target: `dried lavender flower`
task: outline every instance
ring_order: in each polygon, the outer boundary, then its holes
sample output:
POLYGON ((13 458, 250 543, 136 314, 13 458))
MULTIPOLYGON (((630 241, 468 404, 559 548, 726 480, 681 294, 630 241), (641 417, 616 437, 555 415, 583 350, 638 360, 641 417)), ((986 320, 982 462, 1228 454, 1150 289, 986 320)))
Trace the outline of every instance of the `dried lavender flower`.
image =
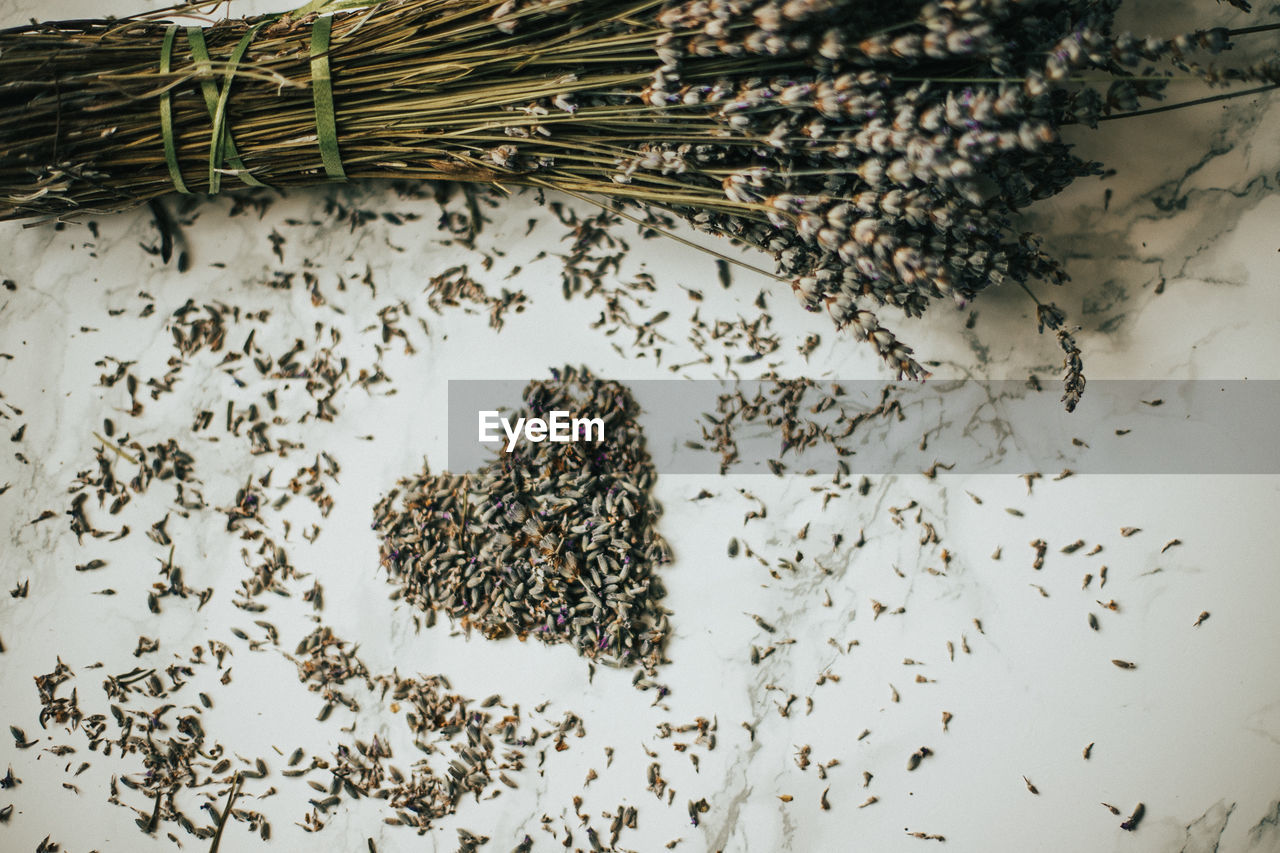
MULTIPOLYGON (((1143 111, 1175 73, 1213 85, 1249 81, 1280 85, 1280 62, 1269 60, 1242 67, 1201 66, 1196 54, 1221 55, 1243 32, 1213 27, 1170 38, 1141 37, 1113 29, 1120 0, 894 0, 691 0, 661 4, 599 0, 400 0, 333 17, 328 64, 336 111, 336 144, 349 176, 476 181, 563 189, 579 197, 596 194, 682 216, 696 228, 766 252, 805 305, 866 340, 903 377, 926 373, 876 315, 885 306, 919 317, 935 299, 965 303, 990 286, 1039 280, 1059 285, 1068 276, 1017 220, 1021 210, 1101 168, 1074 155, 1058 131, 1143 111)), ((287 15, 220 23, 206 30, 212 62, 226 63, 252 23, 262 24, 240 60, 223 125, 229 135, 224 170, 210 168, 210 111, 193 78, 192 51, 178 39, 168 73, 159 71, 162 45, 177 32, 152 19, 36 24, 0 33, 0 218, 81 214, 122 209, 184 186, 190 192, 215 190, 215 174, 278 187, 328 179, 320 150, 296 141, 318 138, 309 40, 316 17, 287 15), (172 118, 166 156, 160 107, 172 118)))
POLYGON ((651 672, 662 662, 669 621, 659 602, 665 593, 655 570, 670 560, 669 549, 654 527, 661 510, 649 493, 656 475, 635 417, 639 408, 622 384, 597 379, 584 369, 564 368, 548 380, 531 382, 524 390, 525 405, 515 416, 537 417, 558 409, 588 418, 602 417, 606 424, 603 441, 518 444, 475 474, 423 474, 405 480, 375 507, 375 528, 383 538, 380 560, 407 600, 422 608, 442 611, 465 626, 478 628, 487 637, 534 637, 546 643, 571 643, 585 657, 620 666, 639 665, 651 672))

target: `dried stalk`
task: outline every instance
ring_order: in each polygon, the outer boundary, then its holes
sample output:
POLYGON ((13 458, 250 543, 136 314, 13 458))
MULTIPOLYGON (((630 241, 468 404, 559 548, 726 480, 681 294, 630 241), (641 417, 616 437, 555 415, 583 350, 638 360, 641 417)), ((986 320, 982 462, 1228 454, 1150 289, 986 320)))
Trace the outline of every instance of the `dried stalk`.
MULTIPOLYGON (((249 183, 283 187, 343 179, 457 180, 543 187, 674 212, 701 229, 767 251, 805 304, 870 342, 899 375, 918 378, 927 372, 871 310, 887 304, 915 317, 940 297, 963 304, 992 283, 1066 280, 1062 270, 1017 223, 1017 211, 1099 168, 1072 155, 1058 128, 1144 112, 1173 79, 1278 84, 1280 61, 1224 70, 1192 61, 1228 49, 1232 38, 1273 28, 1210 29, 1171 39, 1144 39, 1111 31, 1118 0, 938 0, 694 0, 386 0, 318 22, 316 11, 352 5, 312 2, 305 13, 217 23, 192 36, 148 15, 126 20, 43 23, 0 32, 0 218, 54 217, 121 210, 181 188, 197 194, 249 183)), ((1069 407, 1084 384, 1073 354, 1069 407)))

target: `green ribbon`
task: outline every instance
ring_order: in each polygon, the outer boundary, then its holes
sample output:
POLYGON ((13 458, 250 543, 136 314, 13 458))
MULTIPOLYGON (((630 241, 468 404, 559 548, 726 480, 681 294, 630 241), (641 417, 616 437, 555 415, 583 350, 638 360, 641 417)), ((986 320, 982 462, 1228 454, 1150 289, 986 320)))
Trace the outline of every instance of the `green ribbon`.
MULTIPOLYGON (((207 194, 217 194, 221 188, 222 164, 228 163, 243 183, 256 187, 266 186, 249 171, 240 156, 227 122, 226 110, 237 67, 257 33, 265 26, 282 16, 274 15, 249 28, 228 58, 221 88, 213 81, 212 62, 201 27, 187 27, 186 33, 193 60, 202 75, 200 86, 212 123, 207 194)), ((332 29, 332 18, 324 14, 313 22, 310 50, 310 66, 318 143, 325 172, 331 180, 347 180, 339 148, 329 55, 332 29)), ((160 121, 165 160, 175 191, 192 194, 181 173, 175 136, 171 87, 165 89, 160 96, 160 121)), ((365 8, 376 4, 381 0, 312 0, 287 15, 296 18, 312 13, 365 8)), ((173 48, 178 26, 172 24, 166 31, 161 49, 160 70, 162 75, 171 74, 173 48)))
POLYGON ((313 23, 310 49, 311 63, 311 74, 318 143, 325 171, 331 180, 347 180, 339 150, 329 57, 332 25, 332 17, 320 16, 313 23))
MULTIPOLYGON (((264 20, 249 29, 228 58, 223 84, 220 91, 212 79, 201 80, 201 89, 213 123, 209 161, 209 178, 208 195, 219 193, 222 175, 220 169, 224 160, 236 170, 240 179, 249 186, 261 187, 266 186, 251 174, 240 157, 229 130, 226 119, 226 108, 236 69, 254 37, 270 21, 264 20)), ((196 65, 206 74, 211 75, 211 59, 200 27, 188 27, 187 32, 188 40, 196 65)))
MULTIPOLYGON (((173 125, 171 88, 166 86, 160 98, 160 117, 164 151, 170 177, 176 191, 183 194, 191 194, 182 177, 176 152, 173 125)), ((167 76, 171 71, 172 51, 178 27, 173 25, 167 28, 162 46, 160 62, 160 74, 167 76)))

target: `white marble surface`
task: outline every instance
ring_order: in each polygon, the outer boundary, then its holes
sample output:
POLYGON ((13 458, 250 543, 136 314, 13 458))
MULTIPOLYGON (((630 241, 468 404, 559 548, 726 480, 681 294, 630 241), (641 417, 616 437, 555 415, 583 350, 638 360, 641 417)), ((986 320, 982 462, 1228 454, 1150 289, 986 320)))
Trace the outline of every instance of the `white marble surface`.
MULTIPOLYGON (((574 848, 589 848, 572 797, 599 830, 619 803, 639 808, 639 829, 623 831, 618 849, 705 851, 892 851, 930 848, 903 830, 943 834, 947 851, 1280 851, 1280 588, 1276 477, 1081 476, 1027 486, 1014 476, 876 477, 866 498, 848 493, 825 506, 807 478, 662 476, 657 491, 675 561, 663 570, 674 627, 664 700, 632 688, 630 673, 588 668, 569 648, 461 636, 444 621, 417 633, 380 573, 370 507, 404 474, 445 464, 444 393, 450 378, 537 378, 550 366, 581 362, 609 378, 658 378, 697 356, 682 324, 693 308, 680 284, 705 291, 702 317, 755 317, 754 298, 766 289, 781 374, 859 378, 884 375, 865 346, 843 338, 768 282, 737 271, 732 291, 721 292, 711 258, 673 242, 636 239, 618 281, 650 271, 660 286, 643 311, 672 310, 661 357, 593 327, 603 300, 560 296, 561 227, 527 196, 494 210, 475 251, 442 243, 436 203, 372 187, 289 193, 264 211, 232 215, 229 198, 201 204, 185 215, 193 266, 184 274, 147 251, 159 239, 146 210, 58 227, 0 226, 0 341, 0 434, 26 430, 0 461, 5 546, 0 553, 0 586, 30 582, 27 598, 0 596, 0 719, 21 727, 38 745, 0 750, 22 784, 0 795, 15 811, 0 831, 0 850, 32 850, 47 835, 71 851, 171 849, 172 841, 140 835, 132 811, 106 803, 110 777, 138 771, 132 760, 86 752, 83 734, 39 726, 34 677, 67 663, 85 713, 107 713, 103 676, 166 663, 212 637, 231 646, 232 683, 202 670, 215 705, 204 727, 232 753, 271 758, 272 776, 247 783, 243 800, 272 819, 271 850, 315 849, 456 850, 456 826, 493 837, 485 850, 509 850, 528 832, 538 850, 557 850, 571 828, 574 848), (501 798, 463 804, 425 836, 385 824, 381 801, 343 801, 318 837, 298 828, 314 791, 277 773, 294 746, 333 751, 349 722, 407 757, 411 748, 396 715, 375 700, 317 723, 319 705, 283 654, 313 627, 302 594, 315 579, 325 586, 324 623, 355 642, 371 672, 446 673, 459 693, 580 714, 587 734, 524 772, 501 798), (144 446, 172 438, 191 454, 207 508, 181 513, 162 482, 112 516, 88 501, 95 524, 134 530, 119 542, 75 537, 65 515, 76 473, 92 468, 104 417, 144 446), (323 449, 341 464, 327 518, 302 498, 263 519, 303 577, 261 615, 235 609, 231 596, 249 572, 222 513, 242 483, 274 469, 272 498, 323 449), (257 348, 278 357, 300 339, 305 361, 326 347, 348 362, 332 422, 313 418, 314 400, 298 380, 262 380, 248 362, 222 363, 254 329, 257 348), (270 312, 269 322, 227 319, 226 348, 185 358, 172 391, 153 399, 145 383, 171 367, 173 313, 189 300, 270 312), (426 278, 462 262, 491 294, 522 288, 530 304, 495 334, 484 311, 427 308, 426 278), (145 595, 170 552, 143 535, 164 514, 188 585, 215 590, 207 606, 167 597, 158 616, 148 612, 145 595), (280 404, 269 435, 301 446, 256 456, 247 437, 224 429, 227 403, 243 409, 274 387, 280 404), (677 752, 656 726, 717 719, 717 746, 677 752), (328 207, 330 200, 362 210, 420 214, 417 223, 350 225, 328 207), (103 388, 104 355, 132 363, 143 408, 132 415, 124 383, 103 388), (1126 833, 1099 801, 1147 808, 1138 832, 1126 833), (671 807, 646 790, 646 769, 655 759, 676 795, 671 807), (231 628, 262 638, 255 617, 277 625, 281 644, 254 651, 231 628), (741 536, 769 565, 725 556, 728 537, 741 536), (379 311, 398 311, 405 336, 383 345, 379 311), (743 487, 769 505, 768 519, 745 524, 743 487), (1081 576, 1108 565, 1107 588, 1081 591, 1081 576), (812 331, 823 341, 806 365, 794 349, 812 331), (353 380, 378 364, 390 381, 359 388, 353 380), (711 808, 694 828, 685 804, 704 796, 711 808), (753 667, 749 648, 793 640, 753 667), (1105 549, 1095 556, 1058 550, 1078 538, 1105 549), (1034 538, 1050 544, 1043 570, 1031 569, 1034 538), (139 634, 160 640, 159 651, 133 657, 139 634), (907 756, 923 745, 935 753, 908 773, 907 756), (941 543, 921 545, 920 521, 934 525, 941 543), (209 429, 192 431, 194 411, 214 412, 209 429), (291 288, 271 287, 279 270, 297 272, 291 288), (794 755, 808 743, 813 764, 802 771, 794 755), (108 562, 96 573, 73 570, 94 557, 108 562), (60 743, 79 750, 63 758, 43 750, 60 743), (804 550, 798 571, 775 567, 804 550), (814 764, 840 760, 819 780, 814 764), (315 300, 300 270, 317 275, 315 300), (63 766, 92 765, 74 780, 63 766), (777 627, 765 634, 749 613, 777 627)), ((1031 216, 1075 280, 1053 298, 1079 323, 1089 378, 1279 378, 1280 97, 1201 107, 1080 134, 1081 150, 1119 170, 1036 207, 1031 216)), ((949 311, 895 327, 946 376, 1055 379, 1058 350, 1037 334, 1025 294, 984 293, 973 329, 949 311)), ((103 4, 47 2, 39 15, 71 18, 103 4)), ((231 824, 222 851, 256 849, 258 837, 231 824)), ((37 10, 27 2, 0 2, 0 23, 19 22, 37 10)), ((1190 19, 1141 14, 1131 18, 1162 32, 1190 19)), ((1200 3, 1215 21, 1251 20, 1200 3)), ((178 832, 187 850, 207 846, 178 832)))

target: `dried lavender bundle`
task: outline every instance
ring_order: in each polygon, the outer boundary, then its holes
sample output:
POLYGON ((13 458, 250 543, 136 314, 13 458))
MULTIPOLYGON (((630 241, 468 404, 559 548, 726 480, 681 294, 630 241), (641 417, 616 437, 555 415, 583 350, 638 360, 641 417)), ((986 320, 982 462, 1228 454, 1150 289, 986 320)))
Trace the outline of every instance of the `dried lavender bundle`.
POLYGON ((565 368, 549 380, 531 382, 524 390, 525 405, 515 417, 540 417, 555 409, 605 421, 604 441, 521 443, 475 474, 424 474, 404 480, 375 507, 375 530, 383 537, 380 560, 407 600, 424 609, 441 610, 465 626, 478 628, 486 637, 532 636, 546 643, 572 643, 583 656, 618 666, 639 665, 650 672, 662 661, 669 620, 659 602, 665 593, 654 569, 670 560, 667 545, 654 529, 660 509, 649 493, 656 474, 635 417, 639 408, 623 385, 594 378, 588 371, 565 368))
MULTIPOLYGON (((1100 169, 1072 155, 1059 128, 1139 112, 1175 76, 1209 83, 1280 82, 1280 60, 1224 70, 1192 61, 1230 48, 1232 37, 1271 28, 1207 29, 1168 40, 1113 32, 1119 0, 689 0, 387 0, 350 13, 273 16, 186 30, 151 19, 34 24, 0 34, 0 219, 119 210, 171 191, 211 193, 242 183, 275 187, 360 178, 448 179, 536 186, 676 212, 698 228, 767 251, 805 304, 869 341, 901 377, 927 373, 873 311, 886 304, 918 317, 935 298, 965 303, 991 284, 1065 281, 1064 271, 1017 222, 1017 211, 1100 169)), ((1078 352, 1066 335, 1069 409, 1083 387, 1078 352)), ((1058 330, 1062 314, 1042 304, 1041 323, 1058 330)), ((310 3, 327 12, 353 3, 310 3)))

